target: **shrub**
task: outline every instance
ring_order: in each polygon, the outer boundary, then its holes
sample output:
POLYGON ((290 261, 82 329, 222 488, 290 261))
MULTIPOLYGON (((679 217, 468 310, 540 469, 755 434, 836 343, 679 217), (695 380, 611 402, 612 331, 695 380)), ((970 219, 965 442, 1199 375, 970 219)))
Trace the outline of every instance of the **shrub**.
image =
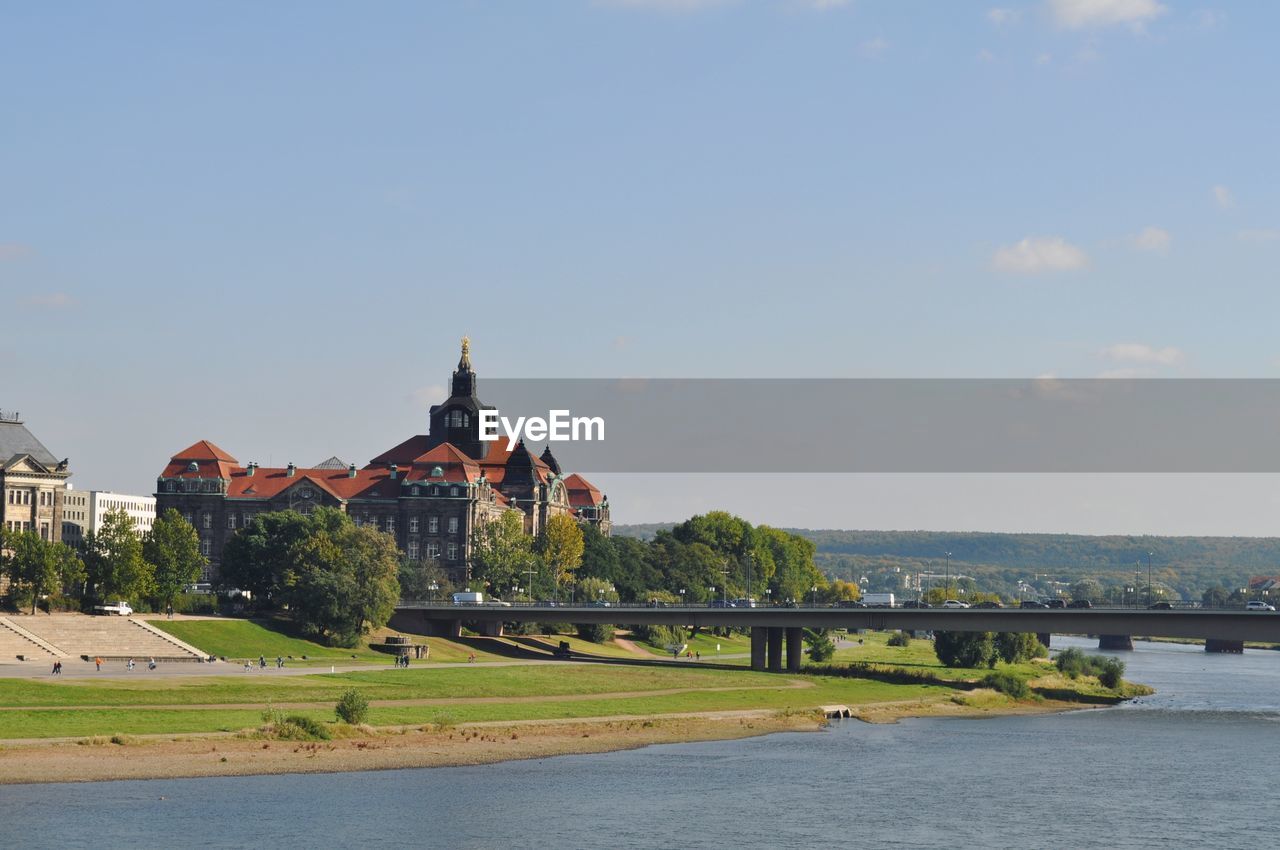
POLYGON ((581 639, 595 643, 603 643, 611 639, 614 634, 614 627, 610 624, 576 624, 576 630, 578 635, 581 639))
POLYGON ((896 647, 906 647, 910 645, 911 639, 907 632, 903 631, 893 633, 889 638, 886 645, 896 647))
POLYGON ((1026 699, 1030 694, 1030 690, 1026 682, 1020 677, 1006 670, 989 672, 980 682, 984 687, 988 687, 1015 699, 1026 699))
POLYGON ((999 659, 1011 664, 1024 662, 1042 655, 1046 651, 1034 633, 1026 633, 1003 632, 995 634, 994 643, 999 659))
POLYGON ((1060 673, 1072 679, 1076 679, 1080 675, 1088 672, 1089 660, 1082 651, 1073 647, 1061 651, 1057 656, 1054 663, 1060 673))
POLYGON ((277 727, 277 737, 287 740, 328 740, 332 737, 330 731, 320 722, 308 717, 300 715, 290 715, 285 718, 284 723, 277 727))
POLYGON ((1096 675, 1103 686, 1113 690, 1121 685, 1125 664, 1115 657, 1100 658, 1086 655, 1077 648, 1071 648, 1061 651, 1055 660, 1055 665, 1061 673, 1073 679, 1081 675, 1096 675))
POLYGON ((804 633, 804 641, 809 645, 809 658, 811 662, 821 663, 829 660, 834 656, 835 646, 827 634, 826 630, 818 630, 806 629, 804 633))
POLYGON ((1125 663, 1114 657, 1109 657, 1102 660, 1097 676, 1101 684, 1110 689, 1114 690, 1120 687, 1125 669, 1125 663))
POLYGON ((634 628, 635 635, 639 640, 664 649, 671 646, 683 646, 687 641, 684 627, 680 626, 654 625, 641 625, 634 628))
POLYGON ((997 657, 992 632, 971 632, 937 631, 935 635, 935 652, 940 661, 948 667, 977 667, 984 666, 993 667, 997 657))
POLYGON ((351 688, 344 692, 337 703, 335 711, 338 719, 349 724, 359 724, 364 723, 368 715, 369 707, 368 700, 358 690, 351 688))

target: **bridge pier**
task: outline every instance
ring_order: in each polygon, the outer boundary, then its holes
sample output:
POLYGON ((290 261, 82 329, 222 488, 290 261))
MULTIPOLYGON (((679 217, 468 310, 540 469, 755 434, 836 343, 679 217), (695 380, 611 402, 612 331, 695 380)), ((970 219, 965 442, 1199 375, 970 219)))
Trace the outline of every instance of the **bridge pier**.
POLYGON ((784 632, 783 628, 768 627, 767 632, 767 653, 768 671, 773 672, 782 672, 783 666, 783 644, 784 632))
POLYGON ((1125 650, 1129 651, 1133 650, 1133 645, 1131 636, 1127 635, 1099 635, 1099 649, 1108 650, 1125 650))
POLYGON ((1242 654, 1244 650, 1244 641, 1227 640, 1208 638, 1205 644, 1205 651, 1212 653, 1219 653, 1242 654))
POLYGON ((482 635, 490 637, 502 637, 504 633, 503 628, 503 623, 500 621, 486 621, 479 624, 479 630, 482 635))
POLYGON ((751 669, 762 671, 766 669, 767 651, 767 631, 766 627, 753 626, 750 631, 751 637, 751 669))
POLYGON ((803 660, 803 629, 799 627, 789 627, 785 629, 786 645, 787 667, 788 672, 800 672, 803 660))
POLYGON ((1044 647, 1049 648, 1050 644, 1051 637, 1051 633, 1037 633, 1037 638, 1044 647))

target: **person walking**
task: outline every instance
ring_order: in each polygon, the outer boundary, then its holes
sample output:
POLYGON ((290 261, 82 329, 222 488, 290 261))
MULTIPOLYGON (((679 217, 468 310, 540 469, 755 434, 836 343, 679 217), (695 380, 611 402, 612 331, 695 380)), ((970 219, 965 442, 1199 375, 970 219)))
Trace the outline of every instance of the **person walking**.
POLYGON ((95 657, 95 663, 97 671, 101 670, 102 663, 102 659, 99 655, 99 657, 95 657))
POLYGON ((133 658, 129 658, 127 662, 126 669, 130 671, 134 670, 135 663, 133 658))
POLYGON ((266 660, 264 655, 260 655, 259 664, 260 669, 266 669, 266 660))
POLYGON ((276 663, 276 668, 281 670, 284 666, 284 660, 282 656, 277 656, 276 663))

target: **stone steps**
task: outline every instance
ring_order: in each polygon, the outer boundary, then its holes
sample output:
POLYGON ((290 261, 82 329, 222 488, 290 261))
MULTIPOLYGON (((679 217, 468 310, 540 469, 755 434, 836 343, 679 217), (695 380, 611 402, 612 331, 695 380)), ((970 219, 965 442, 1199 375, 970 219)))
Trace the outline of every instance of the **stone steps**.
POLYGON ((0 617, 0 661, 7 661, 17 659, 43 661, 69 657, 67 653, 48 643, 6 617, 0 617))

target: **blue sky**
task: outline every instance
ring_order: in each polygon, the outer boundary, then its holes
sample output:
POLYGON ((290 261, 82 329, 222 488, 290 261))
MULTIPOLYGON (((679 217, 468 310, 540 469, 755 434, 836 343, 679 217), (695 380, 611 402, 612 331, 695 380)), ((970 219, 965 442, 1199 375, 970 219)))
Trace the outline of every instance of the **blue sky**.
MULTIPOLYGON (((1279 376, 1279 207, 1274 4, 1120 0, 967 3, 810 0, 578 0, 574 2, 9 6, 0 15, 0 307, 0 407, 19 410, 55 454, 71 456, 77 486, 148 492, 169 453, 205 437, 245 460, 310 463, 332 454, 360 462, 425 426, 425 414, 456 359, 458 336, 470 334, 481 376, 617 376, 1279 376)), ((808 524, 907 527, 1175 531, 1171 486, 1140 487, 1093 510, 1060 479, 1044 482, 1045 512, 1028 514, 1023 486, 989 482, 988 509, 919 502, 916 486, 885 502, 883 486, 861 479, 823 482, 833 495, 808 524)), ((1268 533, 1272 480, 1260 476, 1213 487, 1188 483, 1178 502, 1209 531, 1268 533)), ((725 486, 690 481, 674 503, 659 482, 607 481, 620 520, 664 520, 725 501, 725 486)), ((732 506, 762 521, 791 522, 795 506, 761 500, 732 506)), ((927 489, 972 488, 956 477, 927 489)))

